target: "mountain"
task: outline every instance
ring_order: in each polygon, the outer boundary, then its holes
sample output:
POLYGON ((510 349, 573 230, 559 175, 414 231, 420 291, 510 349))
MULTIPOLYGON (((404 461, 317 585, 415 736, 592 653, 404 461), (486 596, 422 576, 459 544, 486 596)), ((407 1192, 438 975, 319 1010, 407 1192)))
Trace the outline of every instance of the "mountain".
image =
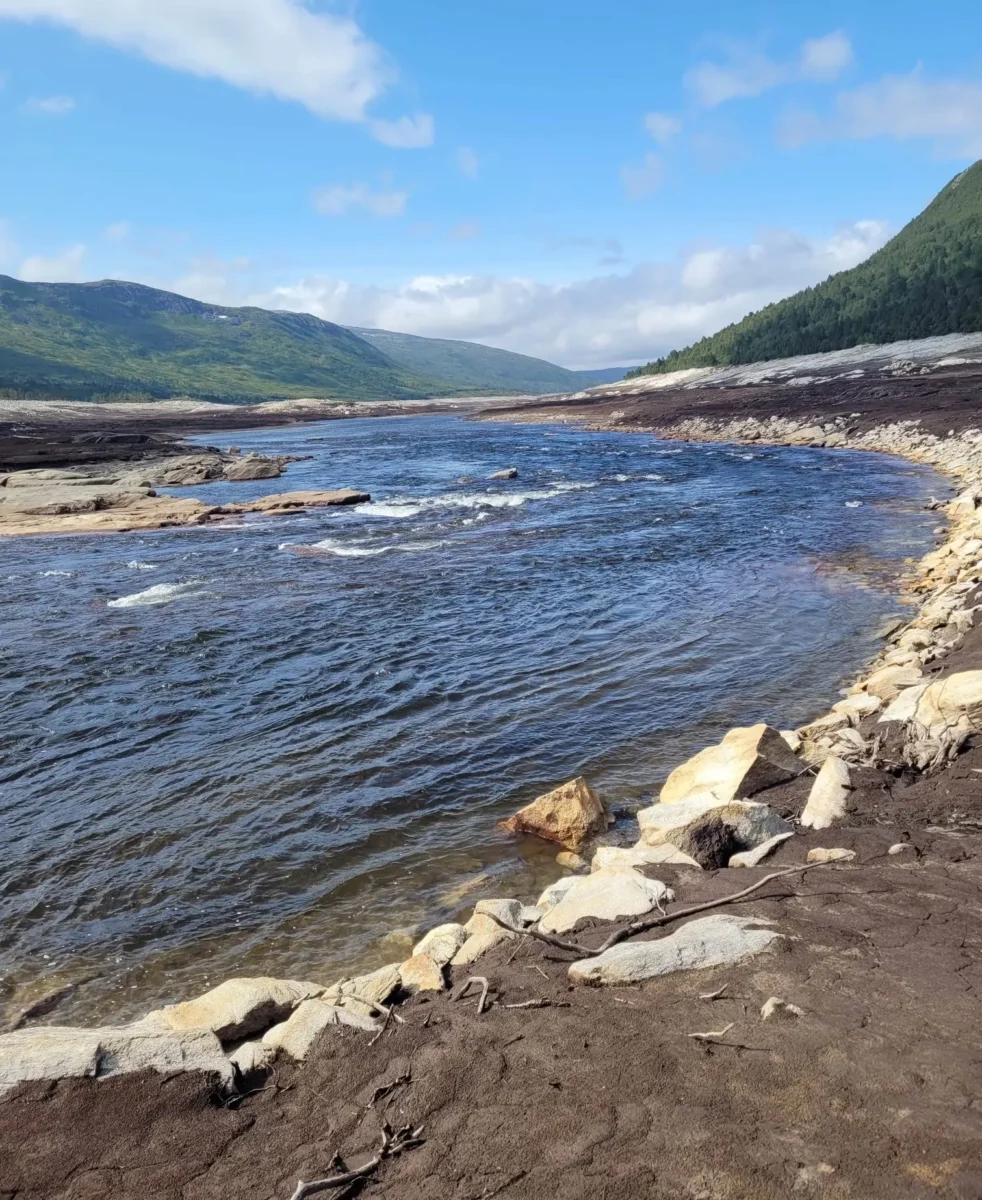
POLYGON ((982 164, 981 160, 949 182, 928 207, 886 245, 859 266, 830 276, 825 282, 769 306, 688 347, 628 373, 628 377, 693 367, 745 363, 847 348, 864 343, 878 344, 945 334, 982 331, 982 164))
POLYGON ((125 394, 159 398, 180 395, 230 402, 247 402, 279 398, 400 399, 524 391, 566 391, 588 386, 594 373, 574 373, 537 359, 470 344, 367 330, 353 331, 307 314, 212 305, 143 285, 110 280, 83 284, 27 283, 0 274, 0 388, 27 394, 52 394, 80 399, 125 394))
POLYGON ((622 379, 627 369, 613 368, 597 371, 574 372, 543 360, 469 342, 416 336, 377 329, 351 327, 351 331, 367 341, 396 362, 414 372, 443 379, 462 389, 496 389, 502 392, 521 392, 540 393, 568 391, 622 379))

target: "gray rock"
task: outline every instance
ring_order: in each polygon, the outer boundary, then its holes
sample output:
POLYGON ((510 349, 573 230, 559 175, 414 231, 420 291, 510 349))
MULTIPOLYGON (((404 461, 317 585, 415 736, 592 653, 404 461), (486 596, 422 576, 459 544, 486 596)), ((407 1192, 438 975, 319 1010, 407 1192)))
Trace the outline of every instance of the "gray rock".
POLYGON ((772 923, 759 918, 716 914, 690 922, 669 936, 653 941, 618 945, 596 957, 576 962, 569 967, 568 976, 572 982, 597 986, 631 984, 678 971, 701 969, 732 964, 767 950, 774 940, 782 936, 769 927, 772 923))
POLYGON ((573 929, 580 920, 591 918, 608 921, 643 915, 663 902, 674 899, 674 892, 659 881, 649 879, 634 871, 616 869, 599 871, 584 877, 577 877, 559 902, 547 912, 540 922, 540 929, 547 933, 562 933, 573 929))
POLYGON ((413 948, 413 955, 427 954, 441 967, 447 965, 468 938, 468 932, 462 924, 448 923, 439 926, 428 932, 413 948))
POLYGON ((792 832, 792 826, 767 805, 758 802, 734 800, 723 803, 711 795, 703 795, 672 803, 658 803, 640 811, 637 818, 641 830, 643 843, 652 847, 668 843, 692 858, 701 866, 710 869, 726 866, 734 854, 754 848, 780 834, 792 832))

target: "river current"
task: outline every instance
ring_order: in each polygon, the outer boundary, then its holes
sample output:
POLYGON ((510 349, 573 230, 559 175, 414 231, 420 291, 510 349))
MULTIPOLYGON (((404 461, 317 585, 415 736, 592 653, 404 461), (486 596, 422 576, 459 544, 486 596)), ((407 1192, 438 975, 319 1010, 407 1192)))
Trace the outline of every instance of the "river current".
POLYGON ((241 974, 272 974, 329 983, 345 972, 404 958, 412 932, 461 915, 480 896, 532 893, 558 875, 554 847, 500 833, 495 822, 554 785, 581 772, 626 815, 676 764, 735 725, 765 720, 787 728, 827 709, 843 679, 876 650, 875 628, 898 606, 903 561, 932 547, 928 494, 945 486, 932 472, 885 456, 819 450, 670 444, 654 437, 530 425, 482 424, 441 416, 337 422, 209 437, 210 444, 308 456, 279 480, 191 489, 214 501, 288 490, 351 485, 372 492, 370 505, 152 533, 0 541, 0 830, 0 1014, 61 983, 81 984, 49 1020, 119 1020, 241 974), (515 466, 517 480, 488 481, 490 472, 515 466))

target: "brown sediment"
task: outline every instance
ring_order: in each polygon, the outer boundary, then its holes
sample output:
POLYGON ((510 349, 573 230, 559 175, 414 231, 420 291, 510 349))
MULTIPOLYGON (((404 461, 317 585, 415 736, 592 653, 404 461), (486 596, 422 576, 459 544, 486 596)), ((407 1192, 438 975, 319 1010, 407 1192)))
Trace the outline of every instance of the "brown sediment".
MULTIPOLYGON (((195 1200, 232 1196, 288 1199, 299 1180, 330 1175, 335 1152, 354 1168, 375 1153, 380 1124, 423 1126, 424 1145, 381 1165, 363 1191, 386 1200, 575 1197, 671 1200, 772 1200, 798 1194, 858 1200, 982 1197, 982 905, 982 747, 970 736, 953 763, 934 772, 855 758, 848 818, 821 832, 801 828, 759 868, 697 872, 664 864, 644 869, 676 890, 680 908, 719 898, 824 846, 852 850, 856 859, 776 882, 740 904, 738 912, 772 920, 782 936, 777 950, 730 967, 669 975, 626 989, 570 987, 565 954, 528 938, 502 943, 473 964, 449 969, 453 986, 478 972, 489 981, 489 1009, 436 992, 409 998, 378 1035, 338 1027, 326 1030, 303 1067, 278 1061, 245 1098, 221 1098, 207 1077, 147 1075, 23 1085, 0 1098, 0 1197, 159 1196, 195 1200), (760 1009, 776 996, 803 1013, 763 1020, 760 1009), (701 1030, 727 1030, 708 1041, 691 1040, 701 1030), (548 1007, 507 1007, 544 1000, 548 1007)), ((605 412, 596 405, 554 405, 544 415, 602 428, 649 429, 669 436, 882 450, 932 464, 969 491, 949 508, 945 539, 909 582, 922 607, 891 635, 894 653, 906 627, 925 631, 916 666, 926 679, 982 668, 982 632, 973 614, 982 581, 982 512, 973 493, 982 480, 982 434, 977 440, 979 375, 955 371, 951 389, 931 408, 919 378, 887 381, 860 417, 856 395, 841 403, 824 391, 812 408, 805 388, 733 389, 742 401, 701 393, 615 400, 605 412)), ((813 781, 806 776, 756 795, 785 817, 801 815, 813 781)), ((617 925, 585 923, 571 936, 594 946, 617 925)), ((808 737, 816 753, 844 753, 833 731, 808 737)), ((876 714, 847 725, 872 744, 876 714)), ((541 422, 541 408, 521 415, 541 422)))

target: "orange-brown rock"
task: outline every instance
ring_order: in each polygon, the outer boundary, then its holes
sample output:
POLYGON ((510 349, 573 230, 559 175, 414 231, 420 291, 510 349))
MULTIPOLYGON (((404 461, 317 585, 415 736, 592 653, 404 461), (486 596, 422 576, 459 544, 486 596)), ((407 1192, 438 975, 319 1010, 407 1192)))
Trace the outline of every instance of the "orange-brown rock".
POLYGON ((584 844, 592 834, 602 832, 606 827, 606 813, 603 805, 596 793, 583 777, 577 777, 533 801, 510 818, 500 823, 501 827, 512 832, 530 833, 575 850, 584 844))

